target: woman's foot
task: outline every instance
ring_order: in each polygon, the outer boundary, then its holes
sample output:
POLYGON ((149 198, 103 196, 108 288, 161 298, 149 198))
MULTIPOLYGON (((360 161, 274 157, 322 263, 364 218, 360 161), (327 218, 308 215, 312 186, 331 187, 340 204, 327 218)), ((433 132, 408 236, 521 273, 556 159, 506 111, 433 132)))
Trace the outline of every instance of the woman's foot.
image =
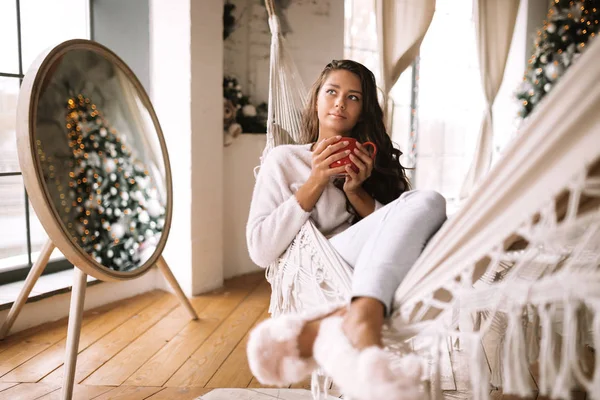
POLYGON ((336 315, 342 315, 345 310, 339 305, 329 305, 307 313, 284 315, 261 322, 251 331, 247 347, 247 355, 250 368, 254 376, 263 384, 282 386, 298 382, 306 378, 317 366, 312 354, 312 348, 322 319, 336 315))
POLYGON ((360 400, 381 398, 402 400, 418 398, 418 383, 421 373, 421 367, 418 359, 410 357, 405 358, 392 367, 392 360, 389 354, 382 349, 382 330, 384 319, 384 306, 380 301, 365 297, 354 300, 345 315, 328 317, 319 323, 319 331, 314 344, 314 358, 323 369, 347 395, 360 400))

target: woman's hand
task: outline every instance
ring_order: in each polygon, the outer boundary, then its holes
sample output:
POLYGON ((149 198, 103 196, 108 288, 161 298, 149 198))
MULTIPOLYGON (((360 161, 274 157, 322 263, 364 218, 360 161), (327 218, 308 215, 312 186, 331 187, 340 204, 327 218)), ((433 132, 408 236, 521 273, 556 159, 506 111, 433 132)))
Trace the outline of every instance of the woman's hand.
POLYGON ((373 168, 373 164, 374 162, 366 148, 359 143, 357 143, 357 147, 354 154, 350 154, 350 159, 356 166, 359 170, 358 174, 353 170, 351 165, 346 165, 345 167, 346 179, 343 188, 344 192, 348 195, 355 194, 362 186, 363 182, 367 180, 371 175, 373 168))
POLYGON ((339 136, 335 136, 326 139, 317 144, 313 151, 312 158, 312 166, 311 176, 312 180, 320 186, 326 186, 332 176, 342 174, 346 171, 345 166, 330 168, 330 165, 334 162, 348 156, 349 152, 348 150, 337 153, 336 152, 348 145, 348 142, 343 140, 343 137, 339 136))

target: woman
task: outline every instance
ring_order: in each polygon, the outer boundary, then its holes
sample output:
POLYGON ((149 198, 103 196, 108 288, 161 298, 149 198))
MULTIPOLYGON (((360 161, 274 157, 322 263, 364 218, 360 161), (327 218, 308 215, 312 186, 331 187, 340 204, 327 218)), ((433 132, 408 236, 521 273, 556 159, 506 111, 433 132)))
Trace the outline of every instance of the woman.
POLYGON ((340 60, 327 65, 313 87, 303 122, 308 145, 281 145, 272 150, 264 161, 256 182, 247 225, 247 237, 249 253, 254 262, 265 268, 285 251, 306 221, 310 218, 344 260, 354 268, 351 304, 330 306, 302 315, 288 315, 265 321, 252 331, 248 346, 248 360, 254 374, 262 383, 284 385, 304 379, 318 366, 322 367, 346 394, 359 399, 376 398, 409 398, 414 395, 415 381, 420 373, 417 363, 404 365, 403 371, 394 370, 382 348, 381 335, 384 318, 390 314, 393 294, 420 254, 425 244, 446 220, 445 199, 434 191, 410 191, 404 168, 399 161, 401 152, 394 148, 383 123, 383 112, 377 101, 377 91, 374 75, 364 66, 353 61, 340 60), (364 146, 359 146, 351 155, 347 149, 347 137, 375 143, 378 151, 374 161, 364 146), (349 166, 329 167, 347 155, 359 172, 349 166))

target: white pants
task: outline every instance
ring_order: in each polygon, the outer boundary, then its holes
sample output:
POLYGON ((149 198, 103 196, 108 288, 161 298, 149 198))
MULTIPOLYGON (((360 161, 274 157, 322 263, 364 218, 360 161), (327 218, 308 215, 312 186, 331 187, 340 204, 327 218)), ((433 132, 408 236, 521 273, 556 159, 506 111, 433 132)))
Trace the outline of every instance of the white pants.
POLYGON ((418 258, 429 239, 433 236, 446 220, 446 201, 438 192, 426 190, 414 190, 402 194, 399 198, 378 210, 344 231, 330 238, 330 243, 347 263, 354 268, 352 284, 352 298, 361 297, 370 297, 380 300, 386 308, 386 316, 390 313, 394 294, 399 285, 418 258))

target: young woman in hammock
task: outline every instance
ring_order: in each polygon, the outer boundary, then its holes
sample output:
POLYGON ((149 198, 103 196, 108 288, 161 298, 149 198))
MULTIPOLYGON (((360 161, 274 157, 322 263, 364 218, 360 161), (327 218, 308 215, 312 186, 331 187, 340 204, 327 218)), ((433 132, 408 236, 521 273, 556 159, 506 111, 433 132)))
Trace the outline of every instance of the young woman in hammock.
POLYGON ((264 384, 285 385, 305 379, 319 365, 336 382, 345 393, 359 399, 368 398, 404 399, 412 397, 420 372, 418 364, 405 364, 401 370, 393 369, 382 347, 381 335, 384 318, 389 315, 394 292, 420 254, 426 242, 440 227, 446 219, 445 198, 433 191, 410 191, 404 168, 399 161, 401 152, 394 148, 384 126, 382 110, 378 102, 375 78, 371 71, 355 61, 343 60, 329 63, 312 88, 308 106, 304 114, 303 127, 310 143, 305 145, 279 145, 272 150, 262 164, 253 195, 247 227, 247 239, 250 256, 256 264, 265 267, 282 255, 309 218, 330 241, 331 245, 353 269, 352 300, 348 305, 330 305, 309 314, 283 316, 265 321, 252 331, 248 346, 248 357, 252 373, 264 384), (364 146, 359 146, 349 159, 359 168, 357 173, 350 166, 330 167, 332 163, 348 155, 346 137, 356 138, 360 144, 369 141, 377 145, 377 153, 374 162, 364 146))

